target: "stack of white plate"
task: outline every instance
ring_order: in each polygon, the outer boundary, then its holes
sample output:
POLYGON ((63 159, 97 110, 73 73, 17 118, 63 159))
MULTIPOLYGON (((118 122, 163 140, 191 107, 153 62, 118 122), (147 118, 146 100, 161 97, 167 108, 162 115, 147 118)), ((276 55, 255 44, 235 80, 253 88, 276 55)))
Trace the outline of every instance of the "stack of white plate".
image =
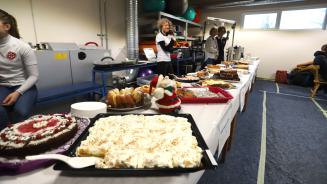
POLYGON ((92 118, 101 113, 106 113, 107 111, 107 104, 100 102, 78 102, 80 103, 75 103, 71 105, 71 114, 76 117, 85 118, 92 118))

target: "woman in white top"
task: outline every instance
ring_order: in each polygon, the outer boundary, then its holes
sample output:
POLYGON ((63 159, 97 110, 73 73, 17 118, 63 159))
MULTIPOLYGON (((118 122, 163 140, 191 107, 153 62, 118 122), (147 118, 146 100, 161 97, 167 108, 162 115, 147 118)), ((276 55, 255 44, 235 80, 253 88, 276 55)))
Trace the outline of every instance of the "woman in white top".
POLYGON ((218 32, 219 31, 215 28, 211 28, 210 33, 209 32, 210 36, 207 39, 205 43, 205 61, 202 65, 202 69, 208 64, 216 64, 218 56, 218 45, 215 37, 217 36, 218 32))
POLYGON ((157 57, 157 73, 165 76, 169 74, 174 74, 173 69, 171 61, 170 55, 173 51, 173 46, 175 42, 175 39, 171 30, 172 22, 165 18, 159 20, 158 24, 159 32, 156 36, 157 57))
POLYGON ((37 98, 37 91, 35 84, 38 78, 38 73, 36 57, 33 51, 29 45, 20 40, 20 36, 17 27, 17 23, 14 17, 6 12, 0 9, 0 82, 0 130, 6 126, 10 121, 12 123, 21 121, 29 117, 37 98))

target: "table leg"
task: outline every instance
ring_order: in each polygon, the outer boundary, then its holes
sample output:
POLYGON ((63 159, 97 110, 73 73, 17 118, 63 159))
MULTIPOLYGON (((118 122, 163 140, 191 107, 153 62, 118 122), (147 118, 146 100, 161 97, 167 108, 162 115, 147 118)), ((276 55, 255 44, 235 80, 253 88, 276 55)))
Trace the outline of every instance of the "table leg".
POLYGON ((244 106, 242 112, 245 112, 247 107, 248 102, 249 90, 248 90, 245 95, 245 99, 244 106))
POLYGON ((221 152, 220 156, 218 160, 219 160, 219 164, 223 164, 225 162, 227 151, 227 140, 221 152))
POLYGON ((176 64, 176 70, 178 77, 180 74, 180 70, 179 61, 177 59, 176 64))
MULTIPOLYGON (((95 76, 96 74, 94 70, 92 72, 92 83, 96 84, 94 83, 96 83, 95 76)), ((96 92, 92 92, 91 94, 91 98, 94 99, 95 99, 95 94, 94 93, 96 92)), ((102 91, 99 90, 98 92, 100 93, 102 91)))
POLYGON ((94 70, 92 72, 92 82, 95 83, 96 83, 95 78, 95 76, 96 74, 94 70))
POLYGON ((235 132, 237 120, 237 115, 235 115, 232 121, 231 125, 230 134, 229 138, 227 142, 227 151, 230 151, 233 139, 234 139, 235 132))
POLYGON ((103 72, 101 72, 102 87, 102 96, 103 98, 106 94, 106 82, 105 73, 103 72))
POLYGON ((256 81, 256 76, 254 76, 254 80, 252 81, 251 88, 250 92, 252 92, 256 81))

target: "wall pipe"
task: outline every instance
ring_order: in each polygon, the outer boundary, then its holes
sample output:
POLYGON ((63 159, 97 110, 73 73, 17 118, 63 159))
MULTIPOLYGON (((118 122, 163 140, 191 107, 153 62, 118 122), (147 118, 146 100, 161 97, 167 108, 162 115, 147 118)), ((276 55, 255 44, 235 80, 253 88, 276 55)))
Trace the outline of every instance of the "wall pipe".
POLYGON ((127 10, 126 14, 127 20, 127 32, 126 30, 127 36, 127 55, 128 59, 138 59, 139 49, 138 21, 138 0, 126 0, 127 6, 127 10))
POLYGON ((103 14, 104 18, 104 30, 105 34, 104 32, 105 36, 104 34, 105 38, 105 47, 108 51, 108 35, 107 20, 107 0, 104 0, 104 16, 103 14))
POLYGON ((103 26, 102 15, 102 0, 98 0, 99 10, 99 17, 100 29, 100 33, 96 35, 100 37, 101 48, 102 46, 103 48, 103 33, 102 29, 103 31, 103 27, 102 24, 103 26))

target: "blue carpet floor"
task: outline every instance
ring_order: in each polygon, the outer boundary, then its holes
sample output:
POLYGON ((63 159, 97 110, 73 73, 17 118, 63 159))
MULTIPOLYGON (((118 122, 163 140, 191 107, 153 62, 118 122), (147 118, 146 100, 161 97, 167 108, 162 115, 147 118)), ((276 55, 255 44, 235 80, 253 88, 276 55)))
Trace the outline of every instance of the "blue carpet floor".
MULTIPOLYGON (((327 120, 323 114, 309 98, 304 98, 293 96, 277 94, 277 88, 275 82, 267 81, 257 80, 255 87, 249 98, 249 103, 246 112, 238 114, 237 125, 234 139, 231 150, 227 155, 225 163, 220 165, 216 170, 206 171, 198 183, 201 184, 209 183, 236 184, 253 184, 257 183, 258 168, 260 156, 261 135, 262 121, 262 111, 263 91, 267 91, 267 100, 266 104, 267 108, 267 143, 265 173, 265 183, 270 184, 286 184, 290 183, 299 184, 305 183, 322 184, 327 183, 327 120)), ((309 96, 309 89, 296 86, 278 85, 280 93, 287 93, 292 95, 309 96)), ((317 100, 321 107, 327 110, 327 101, 321 100, 317 100)))
POLYGON ((314 183, 325 183, 327 179, 327 121, 323 115, 317 110, 317 108, 311 100, 305 98, 291 97, 293 96, 286 97, 281 95, 267 94, 267 146, 266 169, 265 183, 272 183, 276 184, 293 183, 299 184, 314 183))
POLYGON ((275 82, 271 81, 261 80, 256 80, 256 81, 253 91, 263 91, 263 90, 271 92, 275 92, 277 91, 276 87, 275 82))
POLYGON ((310 90, 312 89, 299 86, 293 85, 282 84, 278 84, 279 88, 279 92, 282 93, 296 95, 309 97, 310 95, 310 90))
POLYGON ((246 111, 250 113, 239 113, 237 122, 238 124, 235 133, 235 138, 232 145, 231 150, 228 154, 224 164, 219 164, 217 170, 212 170, 206 171, 198 183, 204 184, 217 183, 238 183, 251 184, 256 183, 258 163, 259 163, 260 146, 261 128, 261 122, 262 106, 256 104, 262 104, 262 93, 254 91, 250 97, 249 102, 249 107, 246 111))
POLYGON ((316 100, 319 105, 326 111, 327 111, 327 100, 316 100))

